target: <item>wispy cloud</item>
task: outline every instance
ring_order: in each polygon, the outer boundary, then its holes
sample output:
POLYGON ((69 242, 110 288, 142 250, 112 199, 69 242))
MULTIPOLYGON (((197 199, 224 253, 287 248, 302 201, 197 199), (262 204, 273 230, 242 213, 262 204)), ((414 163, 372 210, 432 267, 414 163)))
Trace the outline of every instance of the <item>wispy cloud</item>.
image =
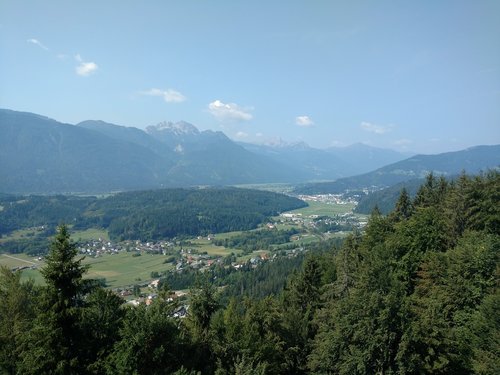
POLYGON ((33 44, 47 51, 50 49, 47 47, 37 39, 33 38, 29 38, 31 39, 27 39, 27 42, 31 44, 33 44))
POLYGON ((249 136, 248 133, 242 131, 238 131, 236 134, 236 137, 239 138, 247 138, 249 136))
POLYGON ((152 89, 145 91, 144 91, 140 93, 142 95, 155 96, 162 97, 166 103, 178 103, 183 102, 187 99, 184 95, 179 92, 175 90, 171 89, 164 90, 156 88, 152 88, 152 89))
POLYGON ((362 122, 360 126, 366 131, 381 135, 387 133, 391 131, 393 127, 392 125, 385 125, 387 126, 379 125, 367 122, 362 122))
POLYGON ((314 125, 314 121, 308 116, 297 116, 295 119, 296 126, 297 125, 303 127, 310 127, 314 125))
POLYGON ((98 70, 98 65, 94 62, 87 62, 83 61, 83 60, 79 54, 75 55, 75 60, 80 63, 76 66, 75 70, 78 75, 83 76, 88 76, 94 73, 98 70))
POLYGON ((248 108, 243 108, 238 105, 234 103, 224 103, 220 100, 216 100, 208 104, 209 113, 219 120, 227 120, 248 121, 252 119, 253 117, 248 108))

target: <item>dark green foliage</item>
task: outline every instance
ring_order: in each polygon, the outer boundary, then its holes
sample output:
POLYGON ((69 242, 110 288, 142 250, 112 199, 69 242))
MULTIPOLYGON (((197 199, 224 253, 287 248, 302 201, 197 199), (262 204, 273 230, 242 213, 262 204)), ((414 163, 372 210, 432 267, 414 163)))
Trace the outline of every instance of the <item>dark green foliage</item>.
POLYGON ((358 246, 351 238, 347 240, 337 256, 337 280, 324 291, 325 306, 317 314, 318 329, 308 364, 313 373, 362 374, 385 373, 415 374, 438 373, 448 374, 493 373, 498 370, 498 324, 493 305, 497 291, 499 256, 499 233, 493 229, 498 201, 494 194, 499 185, 497 172, 479 176, 472 180, 464 176, 452 184, 430 175, 412 204, 416 208, 405 215, 402 207, 411 207, 403 195, 397 210, 386 218, 374 213, 358 246), (490 191, 494 201, 479 192, 490 191), (481 213, 474 220, 472 214, 477 208, 481 213))
POLYGON ((90 374, 104 374, 108 357, 112 350, 124 321, 125 310, 121 308, 123 300, 115 294, 108 290, 101 288, 97 288, 85 297, 85 306, 81 312, 80 329, 82 333, 79 344, 81 347, 79 360, 88 364, 86 370, 90 374))
POLYGON ((166 374, 173 373, 186 360, 187 350, 175 320, 169 317, 174 307, 160 300, 158 300, 148 307, 144 304, 137 307, 127 309, 119 335, 115 340, 115 345, 107 364, 107 374, 128 374, 147 375, 166 374))
POLYGON ((304 373, 307 368, 307 356, 310 354, 312 341, 316 333, 317 325, 313 320, 314 316, 321 304, 321 291, 323 275, 323 271, 318 258, 313 256, 310 256, 305 259, 302 271, 292 276, 283 294, 282 304, 284 309, 283 322, 285 342, 284 347, 286 362, 286 372, 290 374, 297 374, 304 373))
POLYGON ((15 201, 10 195, 0 202, 4 210, 0 210, 0 234, 5 234, 15 229, 45 226, 44 231, 38 231, 34 238, 3 244, 0 250, 19 252, 32 247, 31 251, 39 250, 48 235, 54 234, 49 230, 63 221, 73 224, 75 229, 85 229, 91 227, 107 228, 112 239, 117 240, 130 239, 157 240, 189 235, 204 235, 232 231, 253 229, 273 216, 281 212, 306 206, 306 202, 284 195, 263 191, 232 188, 208 188, 206 189, 172 189, 123 193, 100 199, 93 197, 82 198, 61 196, 45 197, 17 197, 15 201))
POLYGON ((413 180, 407 181, 379 190, 361 196, 355 209, 353 210, 357 213, 370 214, 374 207, 378 206, 382 214, 387 215, 395 209, 397 202, 400 197, 402 189, 405 189, 410 198, 413 199, 424 180, 422 179, 415 179, 413 180))
POLYGON ((187 324, 194 346, 191 356, 191 362, 197 368, 201 369, 203 373, 208 373, 214 370, 213 334, 210 328, 212 317, 219 307, 219 303, 216 294, 216 290, 207 277, 203 277, 199 279, 196 289, 191 289, 191 301, 187 320, 187 324))
POLYGON ((403 188, 397 201, 393 212, 391 216, 392 219, 398 221, 409 219, 413 212, 414 211, 413 204, 409 195, 406 189, 407 188, 403 188))
MULTIPOLYGON (((253 267, 248 264, 238 271, 232 267, 233 256, 205 272, 188 299, 188 317, 184 319, 172 317, 176 304, 168 299, 168 288, 161 285, 158 298, 148 306, 122 308, 120 297, 81 279, 85 270, 75 258, 75 251, 64 226, 54 241, 45 275, 47 286, 37 289, 30 283, 21 283, 18 275, 3 269, 0 278, 0 367, 4 373, 41 374, 307 374, 497 374, 500 362, 499 278, 500 238, 497 225, 499 173, 492 172, 472 178, 464 175, 451 183, 430 176, 412 203, 402 191, 396 210, 387 216, 374 209, 364 233, 355 232, 347 237, 339 249, 327 242, 312 246, 305 258, 278 259, 253 267)), ((168 283, 191 284, 196 275, 194 270, 165 277, 168 283)))
POLYGON ((249 253, 256 250, 267 250, 271 249, 272 245, 278 245, 290 242, 290 237, 300 232, 295 228, 286 230, 270 229, 264 229, 250 232, 246 232, 239 235, 230 237, 223 240, 215 240, 214 244, 218 246, 223 246, 231 248, 235 248, 244 250, 244 252, 249 253))
POLYGON ((152 239, 171 238, 177 236, 207 234, 252 229, 272 216, 282 211, 305 206, 304 202, 283 195, 261 191, 230 188, 223 189, 178 189, 120 194, 103 201, 98 201, 92 211, 99 215, 99 212, 116 212, 115 218, 110 222, 109 233, 112 238, 123 239, 152 239))
POLYGON ((23 345, 27 345, 22 352, 19 367, 23 373, 47 373, 64 374, 78 372, 82 363, 78 360, 79 344, 82 333, 79 326, 80 310, 84 303, 83 299, 86 287, 82 277, 87 269, 81 265, 81 259, 75 260, 77 252, 75 244, 71 242, 67 227, 61 226, 46 258, 46 265, 42 272, 46 283, 40 303, 40 310, 34 322, 32 329, 27 332, 23 345))
MULTIPOLYGON (((500 293, 497 284, 493 293, 486 296, 479 307, 478 311, 472 316, 471 323, 471 335, 472 341, 471 345, 473 349, 472 367, 475 373, 483 375, 495 375, 500 367, 500 293)), ((496 278, 498 281, 499 277, 497 270, 496 278)))
POLYGON ((34 287, 33 282, 21 282, 21 272, 12 272, 3 265, 0 269, 0 369, 0 373, 4 374, 12 374, 16 373, 16 365, 19 361, 20 353, 19 349, 21 346, 23 338, 23 333, 29 330, 32 325, 32 321, 35 315, 36 300, 38 289, 34 287))

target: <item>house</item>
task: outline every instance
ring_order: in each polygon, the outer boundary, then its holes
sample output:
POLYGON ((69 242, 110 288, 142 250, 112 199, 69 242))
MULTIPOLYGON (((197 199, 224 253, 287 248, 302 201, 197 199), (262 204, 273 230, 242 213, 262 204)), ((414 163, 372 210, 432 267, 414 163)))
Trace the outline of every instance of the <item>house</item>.
POLYGON ((148 286, 151 288, 156 289, 157 289, 160 281, 160 279, 155 279, 150 282, 148 286))
POLYGON ((182 305, 178 307, 173 311, 172 316, 175 318, 184 318, 187 316, 188 310, 188 306, 186 305, 182 305))

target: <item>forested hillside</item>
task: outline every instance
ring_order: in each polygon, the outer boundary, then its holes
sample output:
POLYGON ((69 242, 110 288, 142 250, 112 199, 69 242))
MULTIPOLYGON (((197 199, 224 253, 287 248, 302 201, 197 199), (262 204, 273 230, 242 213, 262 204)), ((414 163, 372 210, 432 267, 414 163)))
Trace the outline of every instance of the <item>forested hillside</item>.
MULTIPOLYGON (((278 213, 306 206, 306 203, 298 199, 280 194, 264 191, 234 188, 208 188, 204 189, 169 189, 121 193, 104 198, 67 196, 8 196, 0 197, 0 236, 18 229, 37 227, 44 227, 32 240, 36 241, 38 237, 44 238, 53 234, 56 226, 63 222, 70 224, 76 229, 99 228, 107 229, 112 240, 145 240, 166 239, 178 236, 195 235, 252 229, 278 213)), ((0 250, 17 252, 30 244, 6 242, 0 244, 0 250)))
POLYGON ((85 269, 76 258, 76 250, 65 227, 61 228, 52 245, 44 272, 46 286, 37 286, 20 280, 20 274, 2 268, 0 281, 0 369, 7 373, 30 374, 54 373, 103 374, 305 374, 497 374, 500 367, 499 275, 500 225, 500 173, 492 172, 476 177, 462 176, 452 183, 429 176, 412 201, 403 191, 394 210, 387 217, 374 210, 365 232, 351 234, 340 247, 307 256, 300 271, 290 277, 281 293, 260 298, 232 297, 225 305, 209 274, 191 291, 187 319, 174 318, 173 312, 176 307, 165 286, 150 306, 124 307, 119 297, 82 278, 85 269))
POLYGON ((464 171, 475 174, 490 169, 498 169, 500 165, 500 145, 484 146, 473 147, 463 150, 432 155, 416 155, 404 160, 384 166, 368 173, 350 177, 342 178, 329 182, 308 183, 295 189, 296 194, 316 194, 341 193, 347 190, 361 190, 365 188, 385 188, 403 182, 419 179, 423 179, 430 173, 449 178, 464 171))
POLYGON ((397 201, 402 190, 405 189, 412 199, 416 194, 424 180, 425 179, 417 179, 403 182, 394 185, 387 188, 371 192, 360 198, 354 210, 357 213, 370 214, 376 206, 382 214, 387 214, 394 210, 397 201))

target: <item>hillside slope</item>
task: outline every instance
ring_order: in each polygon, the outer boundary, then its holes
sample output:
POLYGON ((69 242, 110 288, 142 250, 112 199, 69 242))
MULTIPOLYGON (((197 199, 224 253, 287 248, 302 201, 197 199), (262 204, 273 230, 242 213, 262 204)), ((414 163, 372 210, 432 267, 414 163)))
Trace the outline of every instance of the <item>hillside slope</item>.
POLYGON ((378 188, 388 187, 401 182, 421 178, 423 178, 431 172, 437 175, 450 176, 465 171, 472 174, 480 171, 500 167, 500 145, 493 145, 491 146, 476 146, 464 150, 433 155, 416 155, 407 159, 388 165, 371 172, 356 176, 344 178, 331 182, 308 184, 302 186, 296 189, 296 193, 309 194, 332 193, 339 193, 349 189, 378 188))

